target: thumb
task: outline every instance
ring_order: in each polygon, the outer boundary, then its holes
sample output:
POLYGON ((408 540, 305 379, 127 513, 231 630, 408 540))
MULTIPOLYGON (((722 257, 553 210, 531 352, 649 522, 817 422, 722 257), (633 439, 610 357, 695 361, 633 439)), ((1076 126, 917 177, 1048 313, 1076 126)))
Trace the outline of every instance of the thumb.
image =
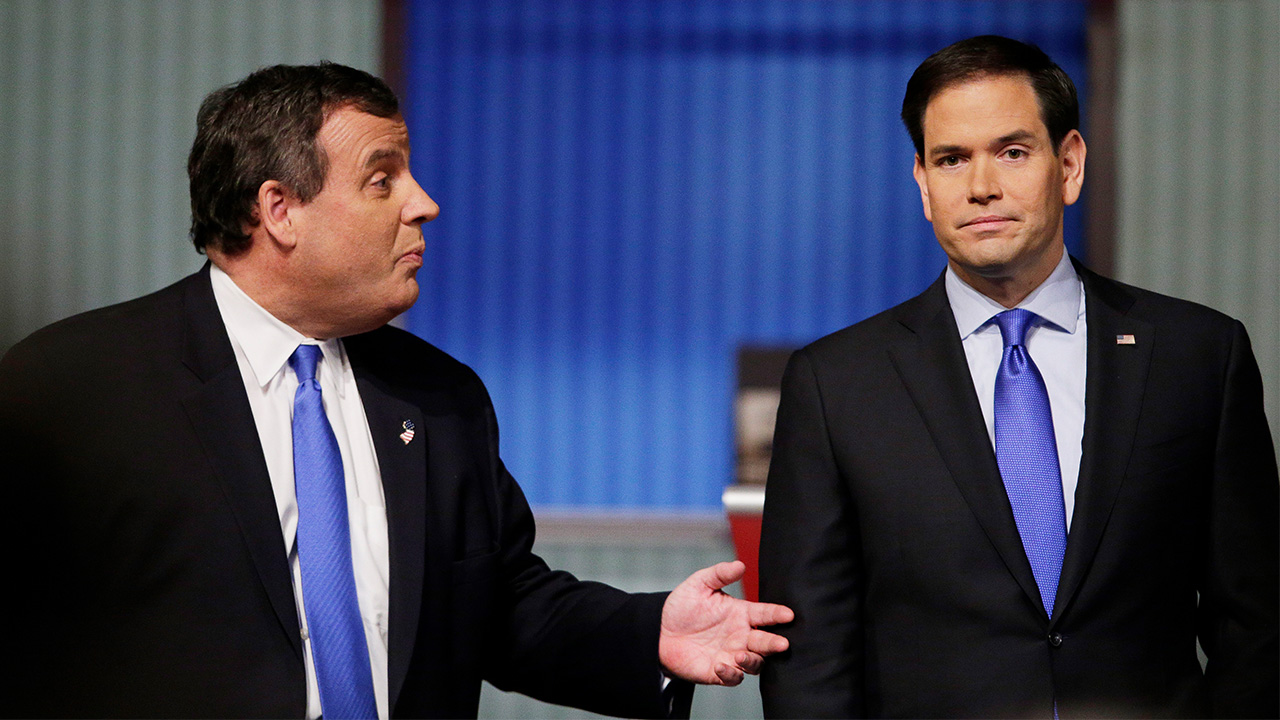
POLYGON ((732 561, 730 562, 722 562, 699 571, 695 574, 704 586, 713 591, 721 589, 741 579, 745 573, 746 565, 740 561, 732 561))

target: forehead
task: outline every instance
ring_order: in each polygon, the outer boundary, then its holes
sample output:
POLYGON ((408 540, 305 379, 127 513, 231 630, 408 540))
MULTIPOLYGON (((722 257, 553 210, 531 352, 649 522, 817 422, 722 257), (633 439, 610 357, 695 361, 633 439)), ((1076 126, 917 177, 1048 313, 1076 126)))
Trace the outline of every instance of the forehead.
POLYGON ((923 127, 926 147, 942 142, 951 142, 961 137, 987 136, 1000 137, 1015 131, 1023 131, 1047 138, 1048 132, 1041 115, 1038 99, 1029 79, 1020 75, 1003 75, 999 76, 982 76, 951 85, 936 93, 925 108, 923 127))
POLYGON ((407 127, 402 117, 398 114, 385 118, 366 113, 350 106, 344 106, 330 113, 317 135, 317 141, 330 161, 331 169, 338 170, 362 167, 366 161, 376 155, 383 156, 389 151, 398 151, 407 162, 409 147, 407 127))

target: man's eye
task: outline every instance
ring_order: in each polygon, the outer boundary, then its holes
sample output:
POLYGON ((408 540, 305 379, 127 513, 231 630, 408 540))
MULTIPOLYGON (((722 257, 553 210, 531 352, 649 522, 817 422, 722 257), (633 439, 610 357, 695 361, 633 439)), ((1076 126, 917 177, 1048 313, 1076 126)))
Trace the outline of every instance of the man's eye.
POLYGON ((1022 158, 1026 156, 1026 151, 1018 148, 1010 148, 1006 153, 1007 157, 1011 159, 1018 159, 1022 158))
POLYGON ((946 167, 954 167, 960 163, 960 157, 953 155, 942 158, 939 162, 939 165, 946 167))
POLYGON ((374 181, 370 184, 375 187, 381 189, 387 189, 390 185, 390 179, 388 176, 384 176, 374 181))

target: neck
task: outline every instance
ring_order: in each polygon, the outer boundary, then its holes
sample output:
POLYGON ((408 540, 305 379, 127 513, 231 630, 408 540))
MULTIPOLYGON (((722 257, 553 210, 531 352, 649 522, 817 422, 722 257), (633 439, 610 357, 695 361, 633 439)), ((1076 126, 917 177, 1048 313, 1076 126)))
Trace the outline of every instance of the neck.
POLYGON ((1047 280, 1061 259, 1065 249, 1060 245, 1057 252, 1052 255, 1052 262, 1046 262, 1021 272, 1016 272, 1006 275, 983 275, 971 272, 959 266, 954 262, 949 263, 952 270, 961 279, 982 294, 1007 308, 1014 308, 1037 288, 1047 280))
POLYGON ((289 293, 290 283, 274 280, 270 273, 263 270, 255 259, 248 257, 251 251, 235 256, 228 256, 211 249, 206 251, 211 261, 227 274, 246 295, 274 317, 306 337, 321 340, 339 336, 335 329, 326 325, 316 323, 298 310, 298 303, 294 302, 289 293))

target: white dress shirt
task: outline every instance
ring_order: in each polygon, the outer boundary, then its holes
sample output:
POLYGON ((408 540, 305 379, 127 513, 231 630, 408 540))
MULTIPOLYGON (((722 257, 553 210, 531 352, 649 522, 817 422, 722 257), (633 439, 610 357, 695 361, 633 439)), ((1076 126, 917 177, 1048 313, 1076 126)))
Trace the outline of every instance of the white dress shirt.
MULTIPOLYGON (((1083 286, 1066 252, 1048 278, 1016 306, 1034 313, 1044 319, 1026 332, 1026 349, 1044 379, 1048 394, 1062 478, 1067 527, 1071 526, 1082 451, 1087 350, 1086 311, 1083 286)), ((989 435, 994 448, 994 386, 1003 351, 1003 342, 999 328, 991 318, 1008 309, 979 292, 959 278, 948 265, 945 276, 945 288, 955 319, 989 435)))
POLYGON ((292 411, 298 381, 287 361, 299 344, 320 345, 323 355, 317 370, 325 412, 340 449, 346 486, 356 591, 370 656, 377 713, 384 720, 389 716, 387 657, 389 562, 387 521, 379 466, 355 378, 340 340, 319 341, 307 338, 270 314, 240 289, 229 276, 215 265, 210 269, 215 300, 230 337, 264 454, 281 525, 284 547, 290 563, 295 601, 301 625, 307 683, 307 717, 315 719, 322 713, 304 607, 299 560, 295 542, 298 514, 294 485, 292 442, 292 411))

